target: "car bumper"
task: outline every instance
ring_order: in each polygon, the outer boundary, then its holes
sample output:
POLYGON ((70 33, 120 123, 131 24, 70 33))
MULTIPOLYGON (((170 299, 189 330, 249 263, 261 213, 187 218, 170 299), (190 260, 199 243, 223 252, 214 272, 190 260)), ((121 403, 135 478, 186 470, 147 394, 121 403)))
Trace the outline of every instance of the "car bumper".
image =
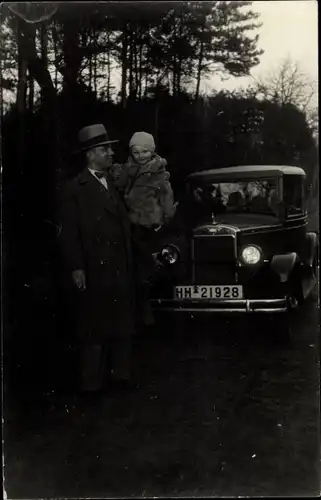
POLYGON ((151 303, 154 310, 181 313, 224 313, 228 314, 235 313, 247 314, 252 313, 283 313, 289 311, 289 304, 288 300, 285 296, 284 298, 270 299, 247 299, 225 300, 185 300, 161 299, 153 299, 151 303))

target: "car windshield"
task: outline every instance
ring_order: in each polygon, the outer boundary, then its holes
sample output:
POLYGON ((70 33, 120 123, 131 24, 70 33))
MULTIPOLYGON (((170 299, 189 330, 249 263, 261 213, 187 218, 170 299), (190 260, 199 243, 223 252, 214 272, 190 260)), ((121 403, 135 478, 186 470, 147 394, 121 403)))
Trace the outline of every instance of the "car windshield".
POLYGON ((221 213, 225 212, 236 213, 243 213, 264 214, 272 216, 278 216, 278 200, 277 179, 257 179, 259 180, 239 181, 237 180, 228 182, 210 183, 200 184, 194 183, 189 186, 189 192, 192 198, 193 205, 199 208, 202 212, 209 211, 212 213, 221 213))

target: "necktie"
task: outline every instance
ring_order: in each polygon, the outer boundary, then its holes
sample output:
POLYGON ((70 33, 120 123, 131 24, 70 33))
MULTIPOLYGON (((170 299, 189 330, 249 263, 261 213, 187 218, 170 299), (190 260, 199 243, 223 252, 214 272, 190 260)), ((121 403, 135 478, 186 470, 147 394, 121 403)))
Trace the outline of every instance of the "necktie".
POLYGON ((100 179, 104 177, 105 177, 105 173, 104 172, 100 172, 96 171, 95 174, 98 179, 100 179))

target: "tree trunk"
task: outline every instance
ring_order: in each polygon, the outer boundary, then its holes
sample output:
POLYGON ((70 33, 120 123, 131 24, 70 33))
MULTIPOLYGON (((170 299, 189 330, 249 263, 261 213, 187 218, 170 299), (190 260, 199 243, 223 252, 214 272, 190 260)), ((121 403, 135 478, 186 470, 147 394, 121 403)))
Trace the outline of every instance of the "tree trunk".
POLYGON ((147 71, 146 69, 145 78, 145 89, 144 93, 145 97, 147 96, 148 88, 148 76, 147 71))
POLYGON ((94 84, 94 88, 95 98, 97 98, 97 54, 95 50, 94 59, 93 72, 94 84))
POLYGON ((172 75, 172 95, 175 96, 175 89, 176 87, 175 82, 176 78, 175 73, 175 65, 173 60, 172 75))
POLYGON ((40 29, 41 43, 41 56, 43 63, 45 67, 48 67, 48 38, 47 31, 45 26, 42 26, 40 29))
POLYGON ((63 86, 64 90, 72 91, 76 87, 78 83, 78 79, 82 57, 82 54, 79 47, 78 32, 78 28, 70 21, 65 21, 63 29, 63 48, 64 64, 63 75, 64 77, 63 82, 63 86))
POLYGON ((33 112, 34 106, 34 79, 32 74, 29 68, 28 80, 29 86, 28 105, 29 111, 33 112))
MULTIPOLYGON (((81 54, 85 54, 85 50, 88 45, 88 37, 90 43, 90 36, 88 36, 88 32, 84 30, 82 33, 81 38, 80 50, 81 54)), ((89 61, 89 57, 85 56, 85 59, 88 59, 88 63, 89 61)), ((79 70, 80 68, 81 60, 83 59, 80 59, 79 70)), ((87 82, 88 83, 88 87, 89 87, 89 83, 87 82)))
POLYGON ((19 56, 18 71, 18 81, 17 94, 17 98, 16 102, 18 111, 23 114, 25 111, 26 104, 27 86, 27 61, 20 57, 19 56))
POLYGON ((55 88, 52 81, 51 76, 47 67, 43 62, 43 60, 38 57, 36 48, 34 27, 30 25, 23 22, 23 29, 20 31, 24 34, 23 39, 23 53, 24 57, 28 64, 28 66, 35 79, 44 93, 47 99, 52 101, 55 100, 56 94, 55 88))
POLYGON ((92 54, 90 52, 89 57, 89 88, 92 89, 93 70, 92 58, 92 54))
POLYGON ((129 56, 129 95, 132 96, 134 88, 133 81, 134 83, 134 70, 133 66, 134 66, 133 47, 133 35, 131 32, 130 40, 129 49, 130 47, 129 56))
POLYGON ((106 94, 107 102, 110 102, 110 94, 111 74, 111 70, 110 51, 110 35, 108 31, 107 38, 107 48, 108 46, 107 55, 107 85, 106 94))
MULTIPOLYGON (((176 73, 177 77, 176 82, 176 90, 177 94, 180 94, 181 90, 181 86, 182 66, 182 57, 180 53, 179 52, 177 56, 176 73)), ((179 25, 178 34, 178 38, 181 39, 183 33, 182 32, 182 24, 183 20, 180 20, 179 25)))
POLYGON ((181 69, 182 65, 181 62, 181 58, 178 58, 177 71, 177 94, 180 94, 181 90, 181 74, 182 70, 181 69))
POLYGON ((58 67, 57 69, 58 61, 58 38, 55 25, 52 28, 52 33, 54 49, 54 58, 55 74, 54 83, 56 91, 58 88, 58 67))
POLYGON ((107 77, 107 102, 110 102, 111 98, 111 67, 110 54, 108 50, 107 61, 108 70, 107 77))
MULTIPOLYGON (((48 66, 48 38, 45 26, 41 26, 40 30, 39 31, 40 35, 41 49, 41 57, 43 64, 43 65, 47 70, 48 66)), ((44 97, 43 92, 41 89, 41 102, 44 102, 44 97)))
POLYGON ((139 92, 139 98, 142 99, 142 87, 143 73, 142 69, 143 61, 143 47, 142 42, 139 49, 139 89, 138 94, 139 92))
POLYGON ((3 96, 3 91, 4 89, 2 83, 3 66, 2 57, 0 57, 0 77, 1 75, 0 84, 0 127, 2 130, 4 113, 4 108, 3 103, 4 105, 3 96))
POLYGON ((173 96, 176 96, 177 94, 177 62, 176 55, 174 55, 173 73, 173 96))
POLYGON ((202 40, 200 43, 200 49, 198 62, 197 71, 197 79, 195 95, 195 99, 196 101, 199 97, 200 88, 201 78, 202 66, 204 54, 204 44, 202 40))
POLYGON ((18 19, 17 26, 18 56, 18 80, 16 102, 19 117, 17 135, 17 147, 16 166, 17 178, 18 194, 19 192, 19 188, 23 189, 23 175, 26 165, 26 122, 26 104, 27 82, 27 59, 24 52, 24 39, 23 34, 20 28, 22 21, 18 19))
POLYGON ((55 186, 59 183, 61 162, 60 158, 59 123, 58 107, 56 99, 57 95, 50 73, 42 58, 39 58, 37 54, 35 36, 35 29, 33 25, 22 22, 20 31, 22 35, 23 42, 22 44, 23 58, 27 61, 29 70, 40 87, 44 100, 44 108, 46 118, 44 124, 49 142, 48 160, 50 160, 46 170, 48 194, 48 209, 54 211, 55 193, 55 186))
POLYGON ((25 112, 26 105, 27 83, 27 61, 24 52, 23 48, 24 44, 24 38, 22 32, 20 28, 22 21, 19 20, 18 25, 18 34, 17 32, 18 38, 18 81, 16 101, 18 111, 22 116, 25 112))
POLYGON ((135 87, 136 95, 137 95, 139 88, 139 76, 138 61, 137 46, 135 46, 134 55, 134 63, 135 81, 135 87))
POLYGON ((121 99, 122 107, 125 108, 126 106, 127 94, 126 90, 127 86, 127 82, 128 62, 128 43, 127 30, 127 26, 125 26, 124 29, 122 43, 122 53, 121 57, 122 63, 121 89, 121 99))
POLYGON ((140 78, 139 69, 139 50, 141 46, 141 39, 139 31, 136 35, 136 38, 134 46, 134 59, 135 79, 135 93, 136 97, 139 96, 139 76, 140 78))
MULTIPOLYGON (((173 65, 172 69, 173 73, 173 96, 176 96, 177 94, 177 54, 175 51, 173 54, 173 65)), ((177 32, 177 25, 175 21, 174 20, 175 25, 174 26, 174 40, 177 40, 178 35, 177 32)))

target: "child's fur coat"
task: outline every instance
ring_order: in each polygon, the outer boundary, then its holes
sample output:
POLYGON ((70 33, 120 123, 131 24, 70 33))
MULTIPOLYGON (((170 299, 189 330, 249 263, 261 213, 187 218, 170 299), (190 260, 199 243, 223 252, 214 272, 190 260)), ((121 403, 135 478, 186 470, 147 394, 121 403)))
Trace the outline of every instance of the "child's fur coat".
POLYGON ((114 166, 112 174, 116 187, 122 192, 128 211, 130 220, 133 224, 151 228, 162 226, 166 221, 174 216, 176 208, 172 189, 169 181, 170 175, 166 169, 167 161, 156 154, 145 166, 138 166, 130 156, 128 162, 123 166, 114 166))

